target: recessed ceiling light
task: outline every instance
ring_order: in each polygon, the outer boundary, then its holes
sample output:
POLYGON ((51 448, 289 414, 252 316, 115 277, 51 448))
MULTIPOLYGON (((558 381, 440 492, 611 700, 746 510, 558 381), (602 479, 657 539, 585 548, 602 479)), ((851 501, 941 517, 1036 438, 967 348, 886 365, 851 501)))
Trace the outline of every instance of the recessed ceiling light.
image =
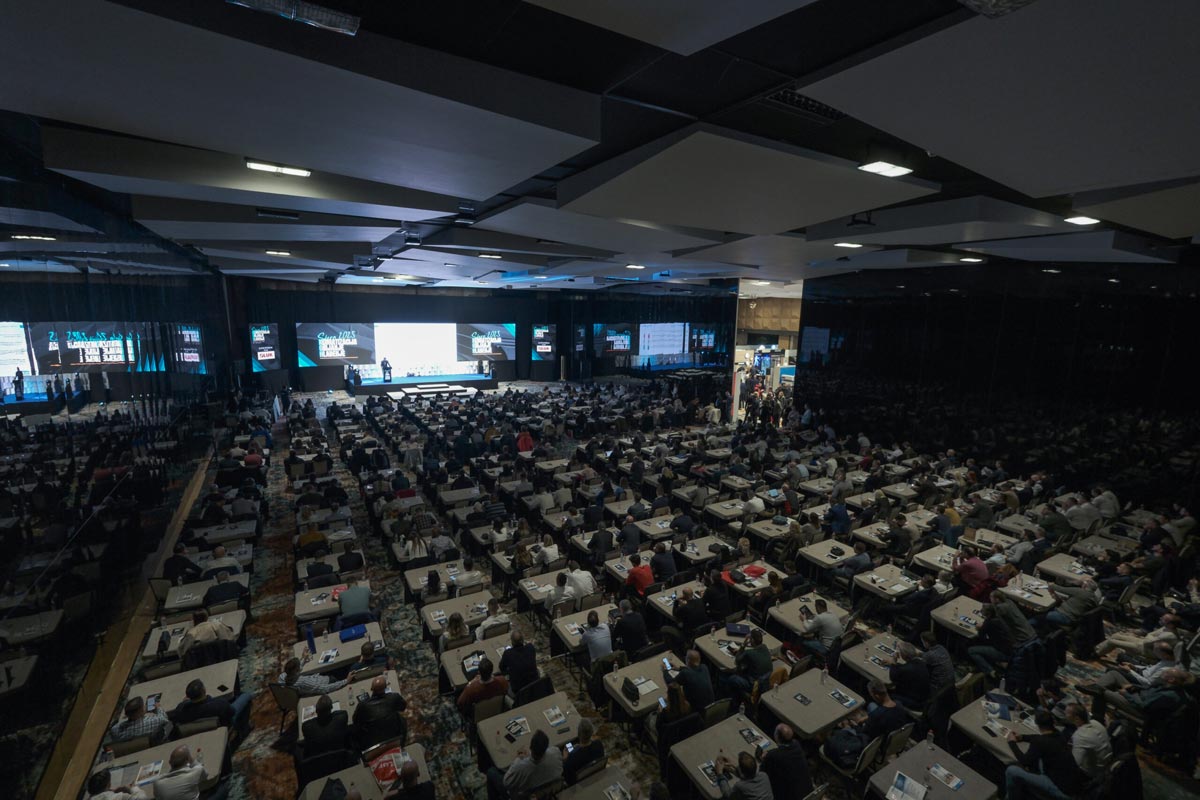
POLYGON ((957 293, 960 291, 959 290, 955 288, 951 288, 950 290, 949 288, 949 292, 953 293, 957 293))
POLYGON ((56 241, 56 237, 50 236, 31 234, 13 234, 10 239, 17 240, 48 241, 56 241))
POLYGON ((547 276, 541 276, 539 275, 534 277, 538 280, 547 280, 550 278, 547 276))
POLYGON ((846 242, 838 242, 833 245, 836 247, 856 249, 864 246, 858 243, 846 242))
POLYGON ((0 263, 0 267, 9 267, 12 266, 8 263, 0 263))
POLYGON ((445 267, 455 267, 460 266, 456 264, 448 262, 444 262, 443 265, 445 267))
POLYGON ((1080 215, 1081 216, 1074 216, 1066 218, 1064 221, 1071 224, 1084 226, 1097 224, 1101 221, 1098 219, 1080 215))
POLYGON ((894 288, 900 289, 904 289, 907 287, 904 285, 896 285, 896 287, 894 288))
POLYGON ((761 286, 767 286, 771 285, 771 281, 754 281, 752 285, 761 286))
POLYGON ((1108 279, 1108 283, 1119 284, 1120 280, 1116 278, 1112 278, 1108 279))
POLYGON ((291 255, 290 251, 280 250, 265 250, 265 254, 272 256, 286 257, 290 257, 291 255))
POLYGON ((965 263, 982 263, 984 259, 977 257, 961 257, 958 261, 965 263))
POLYGON ((876 161, 859 165, 859 170, 887 177, 899 177, 911 173, 912 169, 897 165, 884 161, 876 161))
MULTIPOLYGON (((1157 289, 1158 288, 1157 285, 1151 285, 1149 288, 1153 290, 1157 289)), ((0 265, 1 266, 8 266, 6 265, 0 265)))
POLYGON ((1060 274, 1062 270, 1051 268, 1045 268, 1040 271, 1049 274, 1060 274))
POLYGON ((487 284, 487 281, 481 280, 476 280, 475 283, 483 285, 487 284))
POLYGON ((299 177, 308 177, 312 174, 310 170, 265 162, 255 161, 247 159, 245 163, 247 167, 252 170, 299 177))
POLYGON ((644 270, 646 266, 637 264, 628 264, 624 267, 627 269, 638 270, 644 270))
POLYGON ((480 258, 489 259, 495 259, 497 260, 502 259, 502 255, 493 253, 480 253, 479 256, 480 258))

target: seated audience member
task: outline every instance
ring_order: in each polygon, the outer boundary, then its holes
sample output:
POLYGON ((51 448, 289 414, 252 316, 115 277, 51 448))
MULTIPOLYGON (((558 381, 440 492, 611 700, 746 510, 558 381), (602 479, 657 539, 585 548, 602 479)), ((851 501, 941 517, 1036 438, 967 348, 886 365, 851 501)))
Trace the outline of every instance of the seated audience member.
MULTIPOLYGON (((558 573, 555 579, 555 584, 547 594, 544 604, 546 611, 551 613, 557 604, 566 601, 574 601, 576 598, 574 587, 569 583, 568 574, 564 571, 558 573)), ((566 607, 573 610, 575 606, 572 604, 566 607)))
POLYGON ((655 579, 650 566, 643 563, 640 553, 635 553, 629 556, 630 566, 625 584, 628 591, 635 593, 639 597, 644 597, 646 588, 654 583, 655 579))
POLYGON ((138 695, 128 699, 124 707, 125 717, 110 728, 110 740, 114 742, 124 742, 144 736, 148 736, 152 745, 161 744, 166 738, 171 726, 165 711, 160 707, 156 707, 152 710, 147 710, 146 700, 138 695))
POLYGON ((827 655, 834 642, 845 632, 842 622, 833 612, 829 611, 827 601, 818 597, 814 602, 815 614, 808 612, 806 608, 802 607, 801 612, 805 619, 801 626, 801 633, 805 637, 801 645, 815 654, 823 657, 827 655))
POLYGON ((873 564, 871 557, 864 542, 859 541, 854 544, 854 555, 844 561, 839 565, 829 570, 829 575, 849 580, 855 576, 872 568, 873 564))
POLYGON ((646 624, 644 618, 640 612, 634 610, 629 600, 621 600, 619 608, 619 617, 612 630, 614 648, 619 648, 631 657, 649 644, 646 624))
POLYGON ((892 664, 889 668, 889 680, 893 687, 891 692, 894 699, 907 709, 922 710, 931 697, 931 680, 929 670, 916 648, 910 642, 902 641, 897 644, 897 653, 892 664))
POLYGON ((678 571, 673 553, 668 549, 668 545, 664 542, 657 542, 653 549, 654 554, 650 560, 650 567, 655 582, 664 582, 674 577, 678 571))
POLYGON ((871 699, 867 711, 860 710, 844 722, 826 739, 825 750, 828 756, 844 768, 853 768, 862 750, 874 739, 891 733, 907 724, 911 720, 906 711, 891 698, 885 685, 876 679, 868 682, 868 693, 871 699))
POLYGON ((506 677, 494 675, 494 666, 492 661, 485 656, 479 662, 476 676, 470 680, 458 697, 457 704, 460 711, 470 719, 473 712, 473 708, 475 703, 495 697, 506 695, 510 686, 506 677))
POLYGON ((102 769, 91 775, 87 783, 87 790, 92 800, 147 800, 147 796, 141 788, 134 786, 123 786, 115 787, 111 786, 113 771, 106 769, 102 769))
POLYGON ((364 750, 376 744, 395 738, 405 742, 407 737, 407 724, 403 714, 407 707, 407 703, 399 693, 389 691, 386 678, 378 675, 371 683, 370 694, 368 698, 359 702, 355 709, 353 719, 354 731, 360 750, 364 750))
POLYGON ((334 624, 334 630, 338 630, 375 621, 375 617, 370 608, 370 590, 364 585, 351 585, 341 591, 338 597, 339 611, 338 617, 334 624))
POLYGON ((514 696, 518 695, 525 687, 537 680, 539 673, 536 661, 536 651, 534 645, 526 641, 522 631, 518 630, 511 633, 511 646, 505 650, 498 665, 498 669, 501 674, 507 676, 514 696))
POLYGON ((735 670, 732 674, 722 675, 720 681, 725 692, 734 698, 735 706, 744 697, 749 695, 756 682, 765 687, 773 666, 770 650, 764 645, 762 631, 756 628, 749 635, 735 654, 735 670))
POLYGON ((345 680, 335 681, 326 676, 314 673, 302 673, 300 659, 292 657, 284 664, 284 672, 279 675, 279 683, 298 691, 301 697, 325 694, 341 688, 347 684, 345 680))
POLYGON ((461 613, 456 611, 450 614, 442 633, 438 639, 438 655, 446 651, 448 642, 455 642, 467 638, 472 638, 470 630, 466 624, 461 613))
POLYGON ((253 693, 243 692, 231 701, 224 698, 214 698, 208 695, 205 685, 200 679, 194 679, 187 684, 185 691, 186 698, 169 715, 175 724, 194 722, 198 720, 213 717, 218 719, 220 726, 242 729, 248 720, 250 704, 253 699, 253 693))
POLYGON ((1057 597, 1058 605, 1039 617, 1039 625, 1043 628, 1048 626, 1069 627, 1078 623, 1084 615, 1100 605, 1100 595, 1097 585, 1091 577, 1085 576, 1079 580, 1079 585, 1071 586, 1060 584, 1052 584, 1050 589, 1057 597))
POLYGON ((163 564, 163 577, 173 585, 177 585, 194 580, 199 580, 203 571, 186 555, 186 546, 181 543, 175 545, 172 555, 163 564))
POLYGON ((807 758, 804 749, 791 726, 780 722, 775 728, 773 737, 776 746, 766 751, 761 760, 762 770, 767 774, 775 800, 781 800, 805 798, 814 791, 807 758))
MULTIPOLYGON (((391 661, 383 645, 368 640, 363 642, 360 648, 360 657, 347 669, 347 677, 351 683, 365 678, 361 673, 378 668, 388 669, 391 661)), ((349 646, 353 643, 347 642, 345 645, 349 646)))
POLYGON ((219 619, 211 619, 205 609, 198 609, 192 615, 193 626, 184 633, 178 648, 178 653, 181 660, 185 658, 188 652, 197 645, 204 645, 217 641, 235 641, 236 636, 232 628, 219 619))
POLYGON ((214 575, 223 570, 230 575, 237 575, 242 571, 238 560, 228 554, 226 548, 222 545, 217 545, 212 552, 212 558, 205 566, 205 574, 214 575))
POLYGON ((965 590, 970 590, 989 578, 990 574, 986 565, 977 555, 974 548, 963 547, 960 553, 955 555, 952 564, 952 569, 960 586, 965 590))
POLYGON ((1160 616, 1160 626, 1142 637, 1119 633, 1105 639, 1095 650, 1099 658, 1114 650, 1118 650, 1135 655, 1151 655, 1154 645, 1161 641, 1173 645, 1179 640, 1182 622, 1182 618, 1175 614, 1165 613, 1160 616))
POLYGON ((716 700, 709 670, 702 665, 700 653, 694 649, 689 649, 685 655, 685 664, 676 671, 664 669, 664 681, 667 685, 678 684, 682 689, 689 705, 699 712, 716 700))
POLYGON ((717 622, 722 622, 732 614, 732 604, 729 587, 725 582, 719 569, 713 569, 708 574, 703 595, 703 601, 710 620, 717 622))
POLYGON ((1005 776, 1006 800, 1022 800, 1032 788, 1040 794, 1058 798, 1079 796, 1087 782, 1087 777, 1080 769, 1073 756, 1070 744, 1056 729, 1053 715, 1043 710, 1038 710, 1033 717, 1039 733, 1031 735, 1020 734, 1016 729, 1010 729, 1007 737, 1014 760, 1018 763, 1006 767, 1005 776), (1024 751, 1016 745, 1023 742, 1029 745, 1024 751))
POLYGON ((493 597, 488 600, 487 605, 487 613, 484 619, 477 628, 475 636, 477 641, 482 641, 485 637, 487 631, 493 627, 509 625, 510 621, 508 615, 504 612, 498 599, 493 597))
POLYGON ((1110 766, 1112 758, 1112 750, 1110 737, 1102 722, 1090 717, 1084 706, 1078 703, 1069 703, 1065 709, 1065 721, 1071 730, 1069 741, 1072 754, 1080 769, 1088 775, 1099 775, 1110 766))
POLYGON ((595 733, 594 725, 590 719, 582 718, 579 723, 578 732, 578 739, 570 753, 565 755, 563 766, 563 776, 566 783, 570 785, 576 783, 578 770, 596 762, 603 758, 605 754, 605 749, 603 741, 593 738, 595 733))
POLYGON ((693 587, 687 586, 679 591, 674 607, 673 615, 682 630, 687 634, 691 634, 710 624, 709 618, 702 599, 696 597, 693 587))
POLYGON ((303 753, 305 758, 336 751, 350 750, 349 719, 348 712, 344 710, 334 711, 332 701, 327 695, 323 695, 316 701, 314 717, 303 723, 302 730, 304 738, 303 745, 303 753))
MULTIPOLYGON (((399 772, 396 780, 384 795, 383 800, 436 800, 436 794, 433 781, 420 781, 420 770, 416 762, 411 760, 404 763, 399 772)), ((347 796, 347 800, 353 799, 347 796)))
POLYGON ((990 677, 996 677, 1003 665, 1008 663, 1013 650, 1007 627, 998 618, 995 605, 986 602, 980 610, 983 621, 977 630, 977 635, 967 649, 967 655, 980 671, 990 677))
POLYGON ((475 561, 472 557, 468 556, 463 559, 461 568, 458 573, 453 576, 452 580, 459 592, 465 589, 473 588, 481 583, 483 577, 481 572, 476 569, 475 561))
POLYGON ((352 541, 348 541, 343 544, 342 552, 337 559, 338 567, 337 571, 343 575, 349 572, 360 570, 364 567, 364 558, 360 553, 356 552, 352 541))
POLYGON ((248 588, 238 581, 231 580, 228 572, 222 571, 216 574, 216 582, 207 589, 203 598, 202 602, 205 607, 210 607, 228 601, 237 601, 241 604, 242 599, 249 594, 248 588))
POLYGON ((559 559, 559 547, 551 536, 548 534, 544 536, 540 549, 536 554, 533 563, 547 566, 559 559))
POLYGON ((549 746, 549 737, 539 728, 531 736, 528 753, 522 748, 507 770, 503 772, 493 765, 487 771, 487 787, 489 800, 530 800, 533 790, 563 777, 563 762, 560 749, 549 746))
POLYGON ((581 640, 588 652, 589 664, 607 655, 613 651, 612 633, 608 624, 601 622, 597 611, 593 610, 588 613, 585 625, 580 630, 581 640))
POLYGON ((722 796, 736 800, 773 800, 772 788, 769 777, 765 771, 760 771, 758 762, 753 754, 743 751, 738 754, 736 766, 729 758, 722 754, 715 759, 714 766, 718 774, 718 787, 722 796), (733 777, 737 779, 735 783, 730 783, 733 777))
POLYGON ((955 672, 952 658, 948 650, 938 640, 936 636, 932 631, 927 630, 920 633, 920 639, 924 649, 921 658, 929 670, 931 695, 935 695, 953 685, 955 681, 955 672))
POLYGON ((578 562, 573 560, 568 562, 566 570, 567 582, 572 587, 575 598, 583 598, 593 594, 598 590, 594 577, 587 571, 581 568, 578 562))
MULTIPOLYGON (((153 784, 155 800, 200 800, 200 786, 210 777, 204 764, 194 759, 188 745, 180 745, 173 750, 168 759, 169 772, 160 775, 153 784)), ((224 789, 218 788, 210 800, 218 800, 224 789)))

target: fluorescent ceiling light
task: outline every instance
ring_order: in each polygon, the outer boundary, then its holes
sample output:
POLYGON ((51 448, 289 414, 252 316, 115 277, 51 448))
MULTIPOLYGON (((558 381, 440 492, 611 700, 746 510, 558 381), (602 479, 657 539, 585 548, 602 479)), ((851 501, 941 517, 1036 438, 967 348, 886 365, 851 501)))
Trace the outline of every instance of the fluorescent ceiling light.
POLYGON ((312 171, 305 169, 292 167, 266 162, 255 161, 247 159, 245 163, 248 168, 253 170, 299 177, 309 177, 312 171))
POLYGON ((1120 280, 1116 278, 1112 278, 1108 279, 1109 284, 1110 283, 1116 284, 1120 283, 1120 280))
POLYGON ((904 285, 896 285, 896 287, 894 288, 900 289, 904 289, 907 287, 904 285))
POLYGON ((965 263, 982 263, 984 259, 977 257, 961 257, 958 261, 965 263))
POLYGON ((479 256, 480 258, 491 259, 495 259, 497 260, 502 259, 502 255, 498 254, 490 253, 480 253, 479 256))
POLYGON ((536 276, 534 277, 538 280, 547 280, 550 278, 547 276, 536 276))
POLYGON ((835 247, 856 249, 864 246, 858 243, 846 242, 838 242, 834 244, 835 247))
POLYGON ((760 286, 768 286, 770 285, 770 281, 755 281, 754 280, 753 285, 760 286))
POLYGON ((0 267, 9 267, 12 266, 8 263, 0 263, 0 267))
POLYGON ((911 173, 912 169, 897 165, 884 161, 876 161, 859 165, 859 170, 887 177, 899 177, 911 173))
POLYGON ((288 257, 292 256, 291 255, 290 251, 280 250, 265 250, 265 254, 272 256, 288 257))
POLYGON ((57 237, 31 234, 13 234, 10 239, 17 240, 46 241, 55 241, 57 237))
POLYGON ((488 281, 480 280, 475 280, 476 285, 477 284, 486 285, 488 281))
POLYGON ((446 262, 444 262, 443 265, 445 267, 458 267, 459 265, 454 263, 446 262))
POLYGON ((644 270, 646 266, 637 264, 629 264, 625 265, 625 269, 640 270, 644 270))
POLYGON ((1042 269, 1042 273, 1055 274, 1060 274, 1062 270, 1051 268, 1046 268, 1042 269))
POLYGON ((960 289, 952 288, 948 290, 950 291, 948 292, 954 293, 958 293, 960 289))
POLYGON ((1064 221, 1068 223, 1082 226, 1098 224, 1101 220, 1093 218, 1080 215, 1082 216, 1074 216, 1066 218, 1064 221))

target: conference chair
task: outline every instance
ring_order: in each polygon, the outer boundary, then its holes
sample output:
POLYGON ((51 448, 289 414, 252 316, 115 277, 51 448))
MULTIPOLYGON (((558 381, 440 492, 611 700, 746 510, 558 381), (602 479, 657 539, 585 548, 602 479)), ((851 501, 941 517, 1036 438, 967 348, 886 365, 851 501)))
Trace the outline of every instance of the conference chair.
POLYGON ((118 742, 115 741, 111 743, 110 747, 114 757, 119 758, 148 749, 151 745, 151 740, 149 735, 118 742))
POLYGON ((219 726, 219 719, 216 717, 207 717, 188 722, 178 723, 174 726, 180 739, 197 734, 209 731, 216 730, 219 726))
POLYGON ((503 622, 505 623, 490 625, 484 632, 481 640, 488 640, 509 633, 511 629, 511 622, 503 622))
POLYGON ((851 788, 857 783, 860 776, 871 768, 883 744, 883 737, 877 737, 865 746, 861 752, 853 767, 848 769, 840 765, 827 754, 824 742, 819 748, 818 753, 822 761, 839 775, 844 778, 851 788))
POLYGON ((608 758, 607 754, 576 770, 574 784, 580 783, 586 779, 603 771, 607 768, 608 758))
POLYGON ((554 687, 552 679, 549 675, 543 675, 522 688, 516 695, 514 699, 514 707, 518 707, 550 695, 554 693, 554 687))
POLYGON ((152 578, 148 580, 150 588, 157 602, 160 610, 164 606, 168 593, 172 585, 168 579, 164 578, 152 578))
POLYGON ((281 713, 280 734, 284 731, 287 719, 289 713, 296 713, 300 696, 297 690, 279 683, 269 683, 269 689, 281 713))

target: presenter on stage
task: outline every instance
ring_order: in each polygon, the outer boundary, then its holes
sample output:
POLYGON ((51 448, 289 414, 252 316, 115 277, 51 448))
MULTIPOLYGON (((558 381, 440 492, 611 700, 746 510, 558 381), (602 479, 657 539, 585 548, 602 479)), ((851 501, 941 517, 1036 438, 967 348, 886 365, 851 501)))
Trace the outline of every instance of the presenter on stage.
POLYGON ((388 359, 384 357, 380 364, 382 372, 382 376, 383 382, 388 383, 392 382, 392 367, 388 359))
POLYGON ((16 402, 23 401, 24 395, 24 376, 22 370, 18 367, 16 370, 13 380, 14 398, 16 402))

